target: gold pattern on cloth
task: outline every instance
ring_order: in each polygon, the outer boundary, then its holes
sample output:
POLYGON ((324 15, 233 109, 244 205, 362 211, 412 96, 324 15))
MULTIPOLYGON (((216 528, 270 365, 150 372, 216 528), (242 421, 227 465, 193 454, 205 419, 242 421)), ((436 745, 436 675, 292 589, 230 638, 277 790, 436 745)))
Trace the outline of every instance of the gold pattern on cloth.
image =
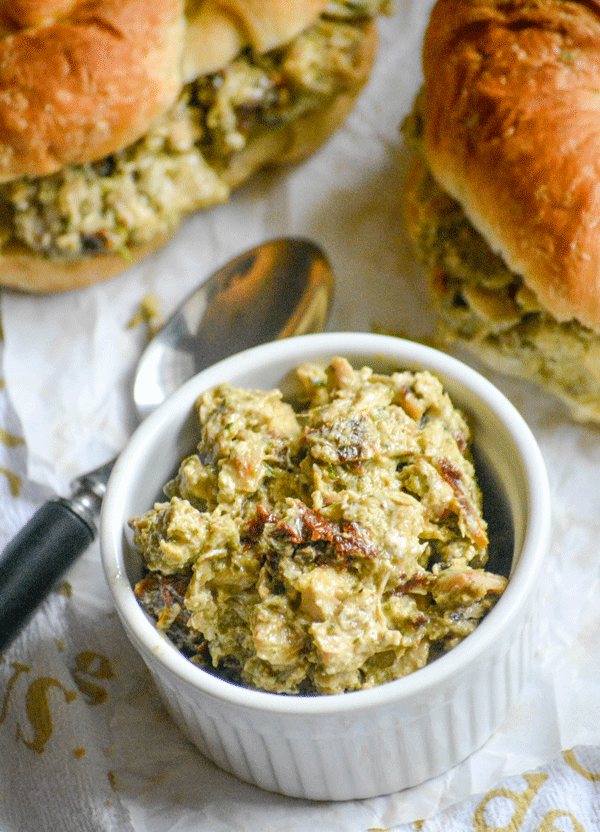
POLYGON ((34 731, 32 740, 26 739, 19 726, 16 739, 21 739, 26 746, 37 753, 42 753, 46 744, 50 738, 54 727, 47 695, 50 688, 55 687, 62 691, 66 702, 69 703, 76 698, 77 693, 64 687, 61 682, 51 677, 39 677, 29 685, 26 696, 26 708, 28 718, 34 731))
POLYGON ((548 774, 525 774, 524 778, 528 785, 524 792, 517 792, 504 788, 499 788, 489 792, 477 807, 473 819, 474 832, 489 832, 493 829, 497 832, 508 832, 519 829, 527 811, 533 799, 543 784, 548 779, 548 774), (505 798, 515 807, 509 823, 501 827, 491 827, 486 820, 486 809, 489 803, 498 798, 505 798))
POLYGON ((77 665, 72 671, 72 675, 78 688, 86 697, 88 704, 95 705, 102 704, 107 700, 108 692, 104 687, 91 682, 88 676, 94 679, 108 680, 114 676, 110 660, 102 655, 88 650, 80 653, 76 657, 77 665))
MULTIPOLYGON (((64 701, 67 705, 77 698, 78 692, 67 687, 59 680, 50 676, 40 675, 29 682, 24 692, 24 701, 12 703, 16 694, 15 685, 21 676, 33 674, 33 670, 29 665, 12 662, 13 672, 8 681, 0 707, 0 728, 5 723, 10 707, 15 707, 26 715, 30 727, 26 731, 17 723, 16 739, 36 753, 42 753, 51 737, 54 729, 51 705, 58 706, 60 699, 56 705, 54 699, 50 700, 49 693, 52 689, 62 692, 64 701)), ((102 654, 87 650, 80 653, 75 657, 76 666, 70 672, 78 690, 90 705, 96 705, 106 702, 109 693, 102 684, 96 684, 96 680, 110 680, 114 674, 110 660, 102 654)), ((75 756, 82 756, 83 749, 74 749, 75 756)))
POLYGON ((24 439, 20 437, 15 436, 7 432, 0 427, 0 442, 1 442, 9 447, 15 447, 24 444, 24 439))
POLYGON ((600 772, 593 773, 585 769, 577 760, 573 750, 565 751, 563 755, 565 761, 576 771, 584 777, 592 781, 600 781, 600 772))
POLYGON ((21 489, 21 477, 13 472, 5 468, 0 467, 0 473, 4 475, 8 479, 9 487, 10 491, 13 496, 18 497, 20 493, 21 489))
MULTIPOLYGON (((0 466, 0 474, 4 476, 8 481, 9 488, 10 492, 13 497, 19 497, 21 490, 21 477, 13 471, 5 467, 0 466)), ((12 434, 5 430, 0 425, 0 443, 4 445, 8 448, 14 448, 24 444, 24 439, 12 434)), ((0 390, 5 389, 5 381, 0 378, 0 390)))
POLYGON ((591 832, 599 829, 600 781, 600 748, 592 746, 576 746, 536 771, 504 778, 497 786, 484 794, 474 795, 431 818, 393 827, 393 832, 591 832))

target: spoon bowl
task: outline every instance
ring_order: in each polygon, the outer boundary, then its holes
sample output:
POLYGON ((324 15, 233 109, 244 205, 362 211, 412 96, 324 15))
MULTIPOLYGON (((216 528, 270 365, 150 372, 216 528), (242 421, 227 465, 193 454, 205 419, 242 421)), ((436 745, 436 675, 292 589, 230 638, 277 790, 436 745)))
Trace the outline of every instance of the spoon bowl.
POLYGON ((138 364, 133 389, 133 399, 142 420, 186 381, 203 369, 232 354, 237 353, 257 344, 290 336, 322 331, 328 318, 333 287, 333 277, 329 263, 321 250, 309 240, 294 238, 281 238, 260 245, 238 256, 216 272, 184 301, 149 343, 138 364))

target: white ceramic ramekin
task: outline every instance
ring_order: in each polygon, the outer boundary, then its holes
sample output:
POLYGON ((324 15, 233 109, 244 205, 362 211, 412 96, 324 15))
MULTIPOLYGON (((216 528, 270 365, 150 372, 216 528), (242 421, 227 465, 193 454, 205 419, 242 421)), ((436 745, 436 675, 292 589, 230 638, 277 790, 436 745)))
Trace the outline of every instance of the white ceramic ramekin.
POLYGON ((500 724, 519 695, 530 668, 536 637, 536 615, 539 575, 549 542, 550 502, 547 478, 540 451, 525 421, 503 395, 481 375, 447 355, 427 347, 393 337, 363 333, 332 333, 302 336, 260 346, 220 362, 188 382, 139 427, 115 466, 104 501, 101 525, 101 546, 104 568, 120 618, 134 646, 143 657, 174 720, 202 753, 222 768, 259 787, 297 797, 326 800, 358 799, 390 793, 419 783, 450 769, 487 741, 500 724), (452 651, 408 676, 373 689, 332 696, 296 697, 246 690, 206 673, 188 661, 154 626, 138 604, 131 587, 140 576, 140 561, 132 548, 127 519, 150 508, 179 462, 195 445, 191 414, 194 401, 202 391, 226 380, 237 387, 290 390, 292 371, 305 360, 327 360, 338 354, 347 357, 354 366, 368 365, 378 370, 428 369, 440 377, 454 402, 470 416, 483 489, 489 499, 483 508, 498 555, 512 563, 507 590, 478 628, 452 651))

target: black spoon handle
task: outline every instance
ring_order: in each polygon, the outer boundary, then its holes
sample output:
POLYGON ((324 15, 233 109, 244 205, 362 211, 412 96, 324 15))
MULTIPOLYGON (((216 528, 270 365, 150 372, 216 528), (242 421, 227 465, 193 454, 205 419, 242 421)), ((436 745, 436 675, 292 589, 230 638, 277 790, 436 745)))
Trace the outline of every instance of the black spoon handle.
POLYGON ((95 536, 95 530, 68 506, 68 501, 52 500, 44 504, 8 545, 0 557, 0 651, 7 647, 58 580, 75 560, 91 543, 95 536))
POLYGON ((40 508, 7 546, 0 556, 0 653, 8 646, 18 634, 36 609, 66 571, 93 541, 97 533, 97 523, 108 476, 114 463, 112 462, 77 480, 75 493, 69 498, 60 497, 47 502, 40 508))

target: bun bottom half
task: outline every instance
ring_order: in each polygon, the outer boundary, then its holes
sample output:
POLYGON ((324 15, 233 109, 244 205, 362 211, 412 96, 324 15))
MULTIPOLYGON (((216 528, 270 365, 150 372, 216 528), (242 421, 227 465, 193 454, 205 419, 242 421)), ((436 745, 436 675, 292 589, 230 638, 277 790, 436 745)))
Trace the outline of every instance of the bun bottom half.
MULTIPOLYGON (((352 83, 346 84, 325 103, 305 113, 281 127, 269 127, 256 133, 242 150, 234 154, 226 169, 219 172, 220 179, 230 191, 241 185, 261 169, 294 164, 306 158, 323 145, 342 124, 352 110, 360 93, 369 79, 377 51, 378 37, 375 22, 370 22, 365 27, 352 83)), ((182 214, 169 232, 141 245, 130 246, 124 254, 118 252, 102 253, 75 260, 62 260, 44 256, 21 244, 11 242, 0 252, 0 286, 27 293, 54 293, 84 288, 95 283, 115 277, 163 245, 175 234, 186 215, 182 214)))
POLYGON ((460 205, 439 186, 420 155, 415 155, 406 183, 405 200, 406 226, 418 257, 425 267, 431 296, 436 312, 442 346, 459 345, 465 348, 492 370, 527 380, 560 398, 575 421, 600 423, 600 333, 583 325, 574 319, 564 322, 557 321, 540 303, 533 291, 526 286, 521 276, 513 272, 467 219, 460 205))

